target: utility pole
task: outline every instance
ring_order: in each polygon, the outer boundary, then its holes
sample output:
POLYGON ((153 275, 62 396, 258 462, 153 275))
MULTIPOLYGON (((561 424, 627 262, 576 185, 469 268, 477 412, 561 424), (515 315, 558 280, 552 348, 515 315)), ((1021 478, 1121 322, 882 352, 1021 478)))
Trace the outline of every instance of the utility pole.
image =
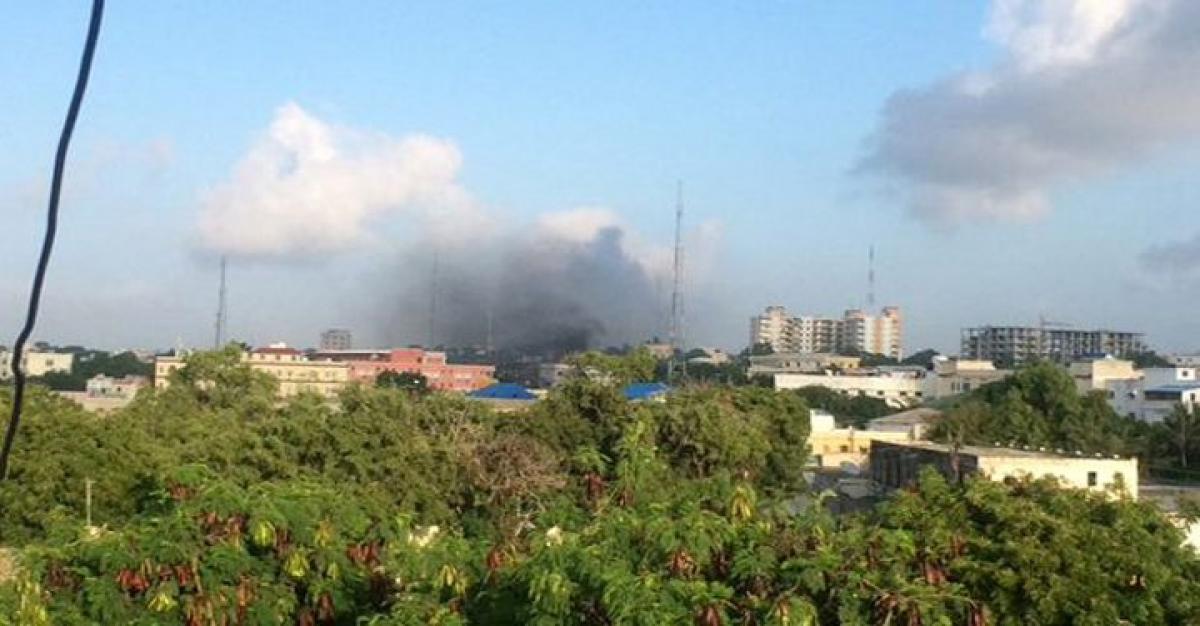
MULTIPOLYGON (((671 358, 668 362, 668 383, 673 377, 676 353, 682 351, 683 337, 683 309, 682 276, 683 251, 682 240, 683 200, 683 182, 678 180, 675 217, 675 233, 673 267, 673 287, 671 305, 671 316, 669 334, 669 342, 671 349, 671 358)), ((683 373, 686 377, 686 358, 682 363, 683 373)))
POLYGON ((214 333, 214 348, 218 350, 222 348, 225 342, 225 338, 227 319, 227 287, 226 283, 227 269, 227 258, 224 254, 220 259, 218 302, 214 333))

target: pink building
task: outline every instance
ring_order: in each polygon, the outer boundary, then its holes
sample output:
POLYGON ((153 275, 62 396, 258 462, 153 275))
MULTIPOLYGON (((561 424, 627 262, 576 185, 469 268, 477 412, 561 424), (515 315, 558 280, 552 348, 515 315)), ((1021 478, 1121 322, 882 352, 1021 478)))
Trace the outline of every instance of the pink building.
POLYGON ((374 382, 377 376, 386 371, 418 373, 426 378, 431 388, 438 390, 468 392, 486 387, 493 382, 495 367, 491 365, 448 364, 444 352, 427 351, 417 348, 385 350, 354 350, 320 351, 311 355, 311 360, 327 360, 349 363, 349 380, 367 383, 374 382))

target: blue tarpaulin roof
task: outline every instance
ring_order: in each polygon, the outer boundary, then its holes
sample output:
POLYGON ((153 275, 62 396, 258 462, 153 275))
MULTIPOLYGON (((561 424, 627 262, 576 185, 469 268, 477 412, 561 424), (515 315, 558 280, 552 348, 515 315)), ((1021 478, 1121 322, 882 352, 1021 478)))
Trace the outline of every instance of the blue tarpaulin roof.
POLYGON ((513 383, 498 383, 471 393, 471 397, 479 398, 502 399, 531 400, 535 400, 536 396, 523 386, 513 383))
POLYGON ((628 386, 624 389, 624 394, 627 400, 633 401, 654 398, 666 394, 670 389, 666 384, 659 382, 653 383, 635 383, 628 386))

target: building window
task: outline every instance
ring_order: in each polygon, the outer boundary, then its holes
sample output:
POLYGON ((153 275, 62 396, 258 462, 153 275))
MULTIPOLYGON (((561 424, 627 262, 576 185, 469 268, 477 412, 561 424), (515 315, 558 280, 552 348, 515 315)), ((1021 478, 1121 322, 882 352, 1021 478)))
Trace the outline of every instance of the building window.
POLYGON ((849 446, 847 445, 844 445, 840 446, 840 452, 843 453, 848 453, 849 451, 849 446))
POLYGON ((1096 486, 1098 481, 1096 472, 1092 471, 1093 472, 1088 472, 1087 477, 1087 486, 1092 487, 1096 486))

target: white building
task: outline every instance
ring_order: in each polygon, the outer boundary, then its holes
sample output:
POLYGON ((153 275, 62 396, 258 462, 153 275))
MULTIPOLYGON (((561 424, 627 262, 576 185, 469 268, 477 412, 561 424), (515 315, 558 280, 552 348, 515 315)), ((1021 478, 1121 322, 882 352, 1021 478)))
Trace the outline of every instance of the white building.
POLYGON ((1108 381, 1109 402, 1117 413, 1152 423, 1159 422, 1172 412, 1175 406, 1181 404, 1191 412, 1200 402, 1200 383, 1197 379, 1197 368, 1185 367, 1168 368, 1147 368, 1140 371, 1140 378, 1108 381))
POLYGON ((850 370, 859 368, 861 361, 860 357, 839 355, 830 353, 811 353, 777 352, 772 354, 751 356, 748 372, 749 376, 762 375, 772 376, 778 373, 823 373, 830 370, 850 370))
POLYGON ((776 389, 796 389, 813 386, 823 386, 847 396, 857 396, 877 398, 896 408, 905 408, 921 403, 925 394, 925 376, 923 371, 898 369, 892 370, 870 369, 837 374, 831 373, 820 374, 782 373, 774 374, 774 385, 776 389))
POLYGON ((858 309, 847 310, 841 318, 805 316, 792 317, 783 306, 768 306, 763 314, 750 319, 750 345, 767 344, 776 352, 823 353, 853 351, 880 354, 898 359, 903 355, 903 321, 899 307, 887 306, 876 317, 858 309))
POLYGON ((730 363, 733 359, 728 353, 718 348, 698 348, 705 354, 702 356, 698 355, 692 357, 687 360, 688 364, 709 365, 717 366, 730 363))
POLYGON ((87 381, 85 392, 67 391, 55 392, 59 395, 75 402, 88 411, 102 413, 113 411, 123 408, 132 402, 140 389, 151 386, 150 378, 139 376, 128 376, 120 378, 110 377, 102 374, 93 377, 87 381))
POLYGON ((150 386, 150 381, 147 377, 139 376, 128 376, 117 378, 100 374, 89 379, 86 384, 86 395, 93 398, 111 398, 132 399, 140 389, 150 386))
POLYGON ((1186 354, 1184 355, 1174 355, 1168 358, 1170 362, 1177 367, 1200 367, 1200 354, 1186 354))
MULTIPOLYGON (((22 364, 26 375, 33 378, 40 377, 52 372, 65 373, 71 373, 75 355, 68 353, 38 352, 27 351, 23 353, 22 364)), ((0 380, 7 380, 13 376, 12 366, 13 352, 4 349, 0 354, 0 380)))
POLYGON ((998 482, 1008 478, 1031 478, 1054 477, 1067 487, 1099 491, 1118 486, 1123 487, 1132 499, 1138 498, 1138 460, 1133 457, 1094 455, 1037 449, 1020 449, 974 446, 961 446, 955 451, 948 445, 925 441, 893 442, 874 441, 871 446, 869 463, 872 477, 876 482, 891 488, 901 488, 913 483, 924 466, 932 467, 947 477, 979 475, 998 482))

